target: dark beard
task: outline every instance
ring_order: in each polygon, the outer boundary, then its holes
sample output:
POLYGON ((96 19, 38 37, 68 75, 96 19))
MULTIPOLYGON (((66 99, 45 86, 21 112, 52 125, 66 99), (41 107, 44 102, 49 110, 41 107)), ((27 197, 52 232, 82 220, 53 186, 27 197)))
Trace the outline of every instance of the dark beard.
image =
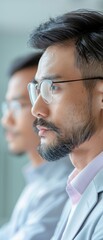
POLYGON ((38 151, 41 156, 48 161, 54 161, 66 156, 66 155, 71 153, 74 149, 80 146, 80 144, 81 144, 90 139, 95 132, 96 130, 95 121, 90 115, 88 122, 80 127, 79 127, 76 129, 72 129, 71 133, 66 132, 65 136, 62 136, 62 135, 59 128, 58 128, 51 123, 47 123, 45 120, 41 119, 35 121, 33 125, 36 130, 36 124, 39 124, 40 126, 44 126, 51 130, 52 131, 56 132, 57 136, 56 140, 49 146, 44 145, 46 144, 40 144, 42 145, 38 146, 38 151))

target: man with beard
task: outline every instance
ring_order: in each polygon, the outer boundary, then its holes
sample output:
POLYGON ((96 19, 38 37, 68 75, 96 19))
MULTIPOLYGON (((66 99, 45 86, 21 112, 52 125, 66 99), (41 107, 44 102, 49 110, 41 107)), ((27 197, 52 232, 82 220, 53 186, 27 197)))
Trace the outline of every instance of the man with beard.
POLYGON ((14 209, 10 222, 0 229, 0 240, 29 240, 36 239, 34 240, 50 239, 56 227, 56 225, 59 219, 64 205, 67 199, 67 194, 65 191, 65 186, 67 178, 68 171, 71 171, 72 167, 68 160, 69 159, 64 159, 66 166, 64 164, 62 158, 59 166, 55 163, 50 164, 44 161, 42 157, 37 153, 37 147, 39 143, 39 139, 36 133, 33 132, 32 125, 34 118, 31 114, 31 106, 27 89, 27 85, 33 78, 36 73, 38 62, 42 54, 43 53, 36 53, 31 55, 23 57, 14 61, 10 68, 10 78, 5 98, 5 101, 2 105, 2 111, 3 115, 2 120, 2 124, 5 130, 6 139, 8 143, 8 149, 13 153, 19 155, 27 152, 29 158, 31 162, 25 169, 25 176, 28 183, 21 195, 14 209))
POLYGON ((69 154, 71 161, 74 165, 75 169, 69 177, 67 184, 67 191, 71 201, 67 203, 57 229, 53 238, 53 240, 75 240, 99 240, 103 239, 103 14, 98 12, 87 10, 77 10, 57 17, 41 25, 33 31, 30 42, 33 47, 43 49, 44 53, 41 57, 36 75, 33 81, 28 86, 30 96, 32 105, 32 114, 37 118, 33 125, 38 130, 38 134, 40 137, 40 145, 38 149, 41 156, 50 161, 58 160, 59 158, 69 154))

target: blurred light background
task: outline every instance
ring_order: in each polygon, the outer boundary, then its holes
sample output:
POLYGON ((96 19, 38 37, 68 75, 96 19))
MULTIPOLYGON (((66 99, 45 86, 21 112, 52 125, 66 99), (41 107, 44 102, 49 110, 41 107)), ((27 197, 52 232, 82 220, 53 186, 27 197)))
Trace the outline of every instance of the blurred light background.
MULTIPOLYGON (((0 106, 4 98, 7 86, 8 79, 7 74, 7 70, 9 65, 15 58, 27 53, 33 52, 34 50, 27 46, 27 43, 29 35, 35 26, 36 26, 43 21, 47 20, 49 17, 53 17, 71 10, 82 8, 92 9, 99 10, 103 11, 103 0, 28 0, 0 0, 0 106)), ((7 145, 4 136, 2 127, 0 125, 0 224, 1 224, 8 220, 9 217, 17 199, 24 185, 24 182, 21 171, 22 167, 27 160, 27 157, 17 158, 8 154, 7 145)), ((1 116, 1 110, 0 112, 0 118, 1 116)))

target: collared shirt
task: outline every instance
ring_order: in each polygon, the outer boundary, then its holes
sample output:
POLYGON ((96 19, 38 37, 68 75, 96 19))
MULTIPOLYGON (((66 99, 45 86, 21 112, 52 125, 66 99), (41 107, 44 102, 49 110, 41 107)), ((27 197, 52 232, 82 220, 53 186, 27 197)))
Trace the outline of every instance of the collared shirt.
POLYGON ((39 166, 40 167, 34 168, 30 167, 26 169, 26 178, 28 183, 21 195, 14 209, 10 222, 6 225, 0 229, 0 240, 34 240, 32 239, 38 240, 42 240, 44 239, 49 240, 53 234, 65 203, 68 197, 67 193, 65 191, 65 187, 67 179, 68 174, 73 168, 67 156, 67 159, 62 159, 58 162, 46 162, 39 166))
POLYGON ((102 167, 103 169, 103 152, 101 152, 98 156, 93 159, 80 173, 79 174, 77 169, 76 169, 72 172, 68 178, 66 190, 71 200, 73 205, 77 204, 79 201, 82 195, 86 188, 98 172, 102 167))
POLYGON ((78 207, 78 204, 83 194, 87 187, 90 183, 95 177, 99 171, 103 168, 103 152, 102 152, 92 160, 82 171, 78 173, 77 169, 74 169, 72 173, 70 174, 68 178, 66 190, 70 198, 69 199, 65 205, 64 209, 59 222, 57 226, 56 230, 52 238, 52 240, 66 240, 66 232, 68 232, 68 226, 75 211, 76 207, 78 207), (70 209, 72 210, 70 213, 70 209))

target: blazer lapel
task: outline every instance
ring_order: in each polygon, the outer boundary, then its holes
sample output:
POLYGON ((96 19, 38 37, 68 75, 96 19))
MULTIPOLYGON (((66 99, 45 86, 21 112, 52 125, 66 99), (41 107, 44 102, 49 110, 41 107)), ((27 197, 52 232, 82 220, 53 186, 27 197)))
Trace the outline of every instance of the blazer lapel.
POLYGON ((63 235, 62 238, 62 240, 70 240, 74 239, 74 238, 76 235, 79 230, 80 232, 80 229, 83 223, 95 205, 97 201, 97 192, 95 186, 93 182, 91 182, 91 183, 87 188, 83 195, 83 196, 80 201, 70 221, 71 222, 68 222, 63 235))
POLYGON ((65 205, 65 206, 63 210, 62 216, 58 224, 58 226, 56 230, 54 235, 51 240, 60 240, 64 231, 68 218, 69 214, 70 214, 71 204, 70 200, 69 199, 65 205))

